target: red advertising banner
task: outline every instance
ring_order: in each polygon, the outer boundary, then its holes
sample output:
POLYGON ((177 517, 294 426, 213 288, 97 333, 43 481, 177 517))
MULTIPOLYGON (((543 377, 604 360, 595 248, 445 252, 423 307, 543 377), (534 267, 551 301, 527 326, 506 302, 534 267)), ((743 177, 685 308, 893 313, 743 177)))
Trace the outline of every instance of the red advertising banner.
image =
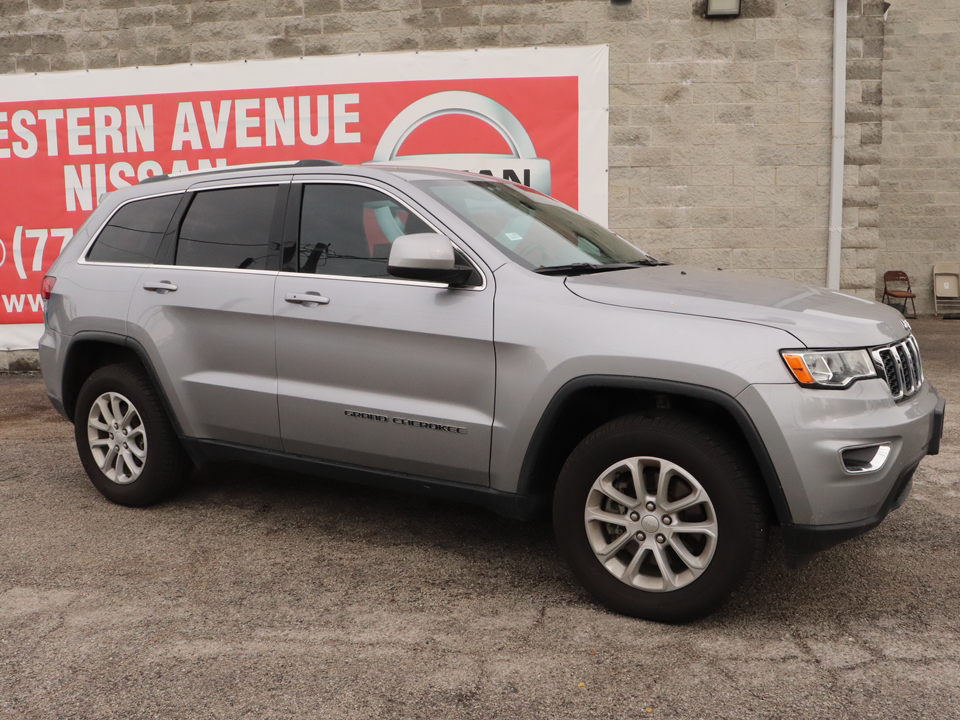
MULTIPOLYGON (((37 99, 7 100, 13 93, 2 92, 0 106, 0 349, 16 346, 15 332, 4 343, 3 326, 42 323, 39 283, 47 269, 104 194, 151 176, 246 164, 322 158, 345 163, 376 162, 438 166, 482 172, 529 185, 575 207, 581 206, 584 79, 580 71, 546 75, 536 68, 527 76, 522 75, 523 56, 534 51, 516 50, 517 59, 508 76, 489 77, 489 64, 479 63, 483 77, 428 77, 439 72, 425 68, 421 78, 368 80, 365 72, 336 74, 351 82, 263 85, 260 72, 244 86, 245 63, 224 64, 223 87, 182 67, 182 90, 176 90, 178 67, 163 68, 162 82, 135 84, 142 92, 112 92, 111 75, 131 70, 97 71, 102 94, 91 95, 89 76, 82 78, 88 89, 74 97, 51 94, 37 99)), ((606 155, 605 121, 601 143, 592 151, 606 155)), ((317 58, 302 69, 322 68, 324 59, 317 58)), ((596 47, 563 50, 599 52, 596 47)), ((459 63, 455 75, 469 75, 459 63)), ((606 177, 590 179, 602 182, 605 202, 606 177)), ((545 51, 541 50, 535 65, 542 65, 545 51)), ((481 61, 486 53, 468 53, 481 61)))

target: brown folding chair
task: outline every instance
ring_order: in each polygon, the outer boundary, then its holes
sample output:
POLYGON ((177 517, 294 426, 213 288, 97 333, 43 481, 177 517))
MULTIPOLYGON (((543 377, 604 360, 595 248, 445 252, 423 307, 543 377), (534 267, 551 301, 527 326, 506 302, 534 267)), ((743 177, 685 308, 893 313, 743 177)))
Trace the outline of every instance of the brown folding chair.
POLYGON ((884 273, 884 289, 882 301, 888 304, 895 305, 891 301, 895 299, 902 302, 900 312, 906 316, 906 308, 908 299, 913 308, 913 318, 917 318, 914 300, 916 296, 912 291, 908 275, 904 271, 896 270, 892 270, 884 273), (899 289, 895 287, 890 287, 891 284, 900 285, 899 289), (906 289, 902 289, 902 284, 906 285, 906 289))

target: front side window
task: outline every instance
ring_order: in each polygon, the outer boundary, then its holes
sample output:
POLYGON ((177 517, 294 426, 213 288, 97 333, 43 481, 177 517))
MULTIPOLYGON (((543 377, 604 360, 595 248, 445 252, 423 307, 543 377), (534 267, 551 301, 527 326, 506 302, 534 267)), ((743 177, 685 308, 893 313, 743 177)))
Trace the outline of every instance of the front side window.
POLYGON ((182 194, 173 194, 130 202, 123 206, 114 214, 98 236, 87 256, 87 260, 91 262, 149 264, 154 262, 164 234, 181 199, 182 194))
POLYGON ((187 211, 180 229, 176 255, 176 265, 191 266, 265 270, 270 253, 270 236, 277 196, 277 186, 252 186, 199 191, 187 211))
POLYGON ((392 242, 399 236, 433 231, 423 220, 388 196, 374 189, 357 185, 323 183, 304 185, 302 198, 297 266, 299 272, 316 274, 382 278, 390 277, 387 267, 392 242))

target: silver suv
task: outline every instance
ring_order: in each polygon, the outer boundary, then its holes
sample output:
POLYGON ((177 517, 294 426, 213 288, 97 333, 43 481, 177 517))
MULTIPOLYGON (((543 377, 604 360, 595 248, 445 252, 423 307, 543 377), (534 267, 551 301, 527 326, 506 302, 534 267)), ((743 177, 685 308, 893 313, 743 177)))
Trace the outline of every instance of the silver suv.
POLYGON ((602 603, 619 612, 662 621, 686 621, 713 611, 757 569, 771 524, 779 525, 791 563, 873 528, 907 498, 918 462, 939 449, 945 403, 924 378, 919 351, 908 324, 890 307, 795 283, 662 263, 564 205, 527 188, 481 175, 434 170, 305 162, 152 179, 108 195, 67 246, 44 281, 45 325, 39 352, 51 402, 75 427, 80 458, 95 486, 113 502, 140 507, 170 496, 199 461, 236 459, 476 503, 513 518, 528 518, 551 504, 558 544, 573 573, 602 603))

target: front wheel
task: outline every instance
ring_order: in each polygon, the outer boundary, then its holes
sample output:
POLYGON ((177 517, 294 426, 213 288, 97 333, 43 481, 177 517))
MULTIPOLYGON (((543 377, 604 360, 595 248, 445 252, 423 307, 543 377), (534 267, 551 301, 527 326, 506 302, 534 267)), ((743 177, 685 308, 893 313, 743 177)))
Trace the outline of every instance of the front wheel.
POLYGON ((616 612, 663 622, 685 622, 704 616, 719 607, 758 567, 766 543, 767 523, 761 498, 745 462, 720 435, 685 419, 629 416, 607 423, 582 441, 569 457, 560 474, 554 498, 554 525, 560 549, 574 574, 597 599, 616 612))
POLYGON ((125 363, 98 368, 85 382, 79 394, 74 418, 76 443, 83 466, 94 485, 108 499, 121 505, 142 506, 154 503, 174 493, 189 473, 190 463, 173 429, 156 392, 149 380, 140 368, 125 363))

